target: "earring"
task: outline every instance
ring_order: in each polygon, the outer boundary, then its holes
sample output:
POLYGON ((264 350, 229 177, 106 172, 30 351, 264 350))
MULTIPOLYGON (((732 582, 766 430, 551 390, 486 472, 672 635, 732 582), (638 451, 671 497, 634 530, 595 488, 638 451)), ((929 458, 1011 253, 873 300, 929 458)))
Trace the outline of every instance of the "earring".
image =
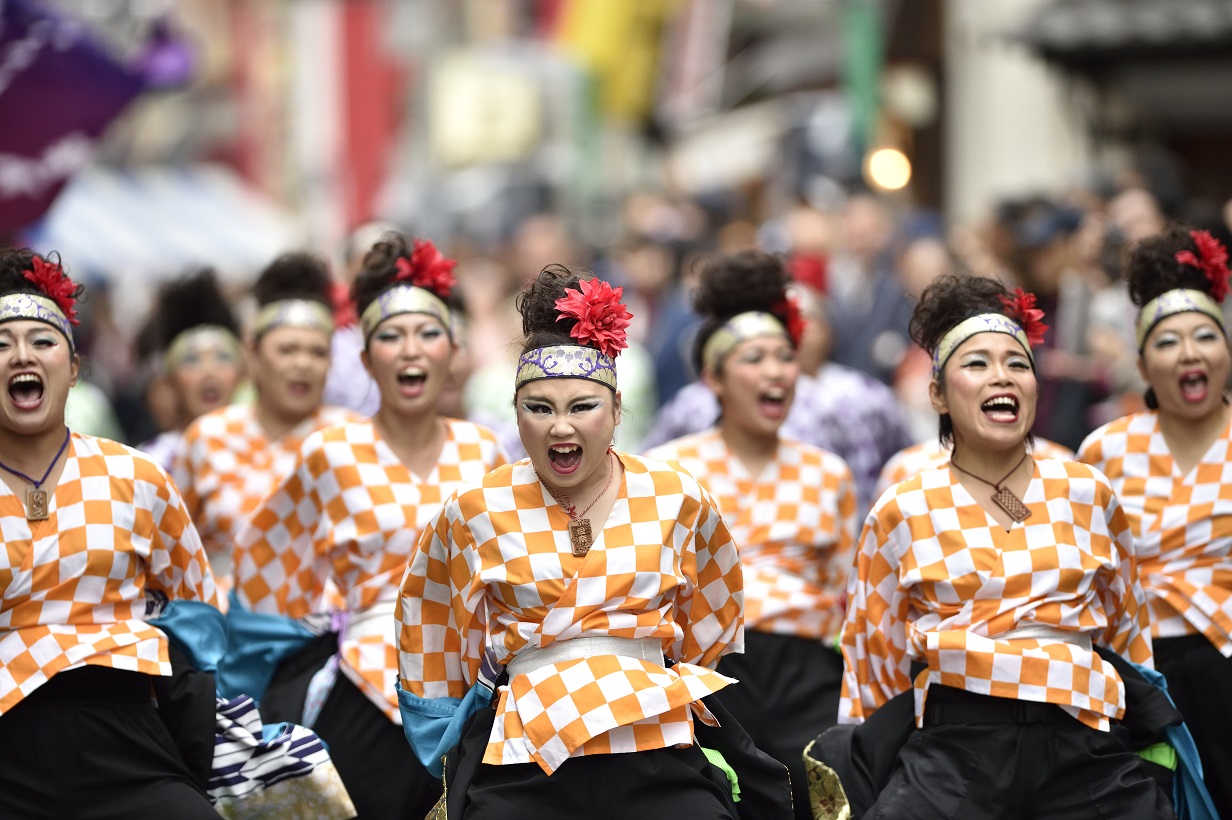
POLYGON ((1148 387, 1144 394, 1144 402, 1147 408, 1152 411, 1160 409, 1157 397, 1153 387, 1148 387))

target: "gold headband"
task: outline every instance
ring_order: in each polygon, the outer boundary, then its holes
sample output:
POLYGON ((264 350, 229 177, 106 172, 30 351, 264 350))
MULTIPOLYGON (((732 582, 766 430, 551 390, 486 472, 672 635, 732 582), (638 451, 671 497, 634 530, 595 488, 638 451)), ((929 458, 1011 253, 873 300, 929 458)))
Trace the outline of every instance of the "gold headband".
POLYGON ((426 314, 440 320, 452 337, 451 312, 444 301, 426 289, 409 285, 397 285, 381 293, 364 311, 360 319, 363 335, 366 342, 379 325, 387 319, 397 315, 412 313, 426 314))
POLYGON ((234 333, 224 326, 207 324, 190 328, 177 335, 168 346, 163 362, 164 370, 168 372, 184 364, 189 355, 206 350, 215 350, 230 354, 238 361, 241 354, 240 343, 234 333))
POLYGON ((945 364, 961 344, 974 335, 985 332, 998 332, 1013 336, 1022 346, 1034 365, 1033 353, 1025 332, 1018 324, 1008 317, 999 313, 987 313, 971 317, 962 321, 944 335, 934 351, 932 373, 934 379, 938 378, 945 364))
POLYGON ((749 339, 764 336, 780 336, 787 337, 787 332, 783 324, 771 313, 759 311, 751 311, 736 315, 723 324, 707 339, 702 352, 702 362, 705 369, 716 371, 721 361, 737 345, 749 339))
POLYGON ((332 336, 335 327, 331 311, 322 303, 310 300, 296 299, 286 299, 272 302, 264 306, 257 314, 253 327, 254 336, 259 337, 270 330, 279 327, 291 327, 318 330, 332 336))
POLYGON ((41 295, 26 293, 12 293, 0 297, 0 323, 9 321, 22 319, 39 321, 50 325, 61 332, 66 338, 71 350, 75 350, 71 323, 55 302, 49 298, 41 295))
POLYGON ((1175 289, 1166 292, 1146 304, 1139 313, 1136 325, 1136 336, 1139 352, 1143 349, 1147 336, 1154 327, 1166 317, 1183 312, 1197 312, 1210 316, 1222 330, 1224 318, 1220 305, 1205 292, 1189 289, 1175 289))
POLYGON ((528 382, 548 378, 584 378, 601 383, 615 391, 617 387, 615 361, 595 348, 575 345, 561 345, 535 348, 520 356, 515 383, 515 391, 528 382))

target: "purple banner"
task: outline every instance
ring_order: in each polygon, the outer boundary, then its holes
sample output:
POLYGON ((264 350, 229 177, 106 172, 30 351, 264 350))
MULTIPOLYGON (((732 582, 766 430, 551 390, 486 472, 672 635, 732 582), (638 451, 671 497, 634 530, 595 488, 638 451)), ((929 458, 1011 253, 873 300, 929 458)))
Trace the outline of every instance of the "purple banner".
POLYGON ((69 177, 89 161, 100 133, 145 87, 143 77, 115 60, 81 23, 32 0, 0 0, 0 236, 12 233, 38 220, 47 210, 69 177))

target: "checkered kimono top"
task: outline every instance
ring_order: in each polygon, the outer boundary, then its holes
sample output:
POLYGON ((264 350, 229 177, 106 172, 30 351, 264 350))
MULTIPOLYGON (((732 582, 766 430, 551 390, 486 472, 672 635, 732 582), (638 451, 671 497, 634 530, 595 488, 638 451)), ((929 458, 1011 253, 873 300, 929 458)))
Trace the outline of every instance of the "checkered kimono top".
POLYGON ((358 418, 350 410, 329 406, 322 406, 295 428, 276 440, 270 440, 258 422, 253 405, 235 404, 208 413, 195 420, 186 430, 172 473, 214 565, 216 577, 229 582, 234 539, 252 511, 293 468, 304 439, 311 433, 327 426, 358 418))
POLYGON ((0 713, 6 713, 58 672, 89 664, 163 676, 171 675, 166 638, 160 630, 145 623, 146 590, 158 590, 170 598, 217 603, 213 579, 201 543, 175 486, 161 467, 147 455, 109 440, 73 433, 61 476, 49 498, 49 519, 28 522, 23 499, 0 481, 0 534, 4 548, 0 555, 0 713))
POLYGON ((745 623, 749 629, 826 640, 835 639, 842 625, 844 593, 852 562, 857 523, 855 490, 851 471, 841 458, 822 449, 781 438, 775 457, 758 477, 748 473, 741 461, 732 454, 717 429, 678 439, 650 451, 647 456, 677 462, 697 478, 714 497, 740 551, 745 585, 745 623))
POLYGON ((474 481, 507 461, 492 432, 466 421, 444 420, 448 434, 435 467, 427 477, 415 476, 377 434, 372 421, 351 422, 317 431, 306 439, 295 468, 257 508, 237 538, 235 553, 237 599, 250 610, 297 618, 321 610, 327 582, 333 580, 353 618, 384 602, 389 605, 384 620, 367 633, 347 637, 341 645, 341 669, 393 721, 401 723, 395 689, 397 666, 395 631, 390 616, 413 546, 444 501, 462 482, 474 481))
POLYGON ((614 507, 586 557, 573 557, 568 534, 569 517, 550 496, 527 459, 494 471, 452 496, 417 546, 403 584, 398 614, 400 620, 399 657, 401 682, 404 689, 422 698, 460 698, 476 680, 483 656, 504 665, 521 651, 585 635, 660 639, 671 668, 615 654, 559 662, 514 677, 500 690, 496 718, 483 761, 492 764, 537 763, 550 774, 568 758, 590 754, 632 752, 692 743, 692 711, 707 722, 714 719, 697 700, 732 682, 712 669, 723 654, 743 650, 742 575, 736 548, 710 496, 693 478, 667 463, 619 453, 625 470, 614 507))
POLYGON ((929 470, 894 486, 877 503, 866 521, 848 594, 848 608, 842 643, 845 665, 839 722, 856 723, 912 684, 909 671, 913 659, 929 667, 915 681, 917 723, 922 721, 927 686, 936 683, 1003 698, 1055 703, 1087 725, 1104 730, 1124 712, 1124 686, 1114 668, 1094 652, 1065 641, 1002 638, 1017 627, 1039 625, 1089 635, 1093 643, 1103 645, 1140 664, 1152 665, 1147 606, 1138 580, 1129 523, 1106 478, 1088 465, 1040 458, 1023 499, 1032 515, 1006 531, 975 501, 948 467, 929 470))
POLYGON ((1158 414, 1149 412, 1118 419, 1093 432, 1082 445, 1079 458, 1106 473, 1126 512, 1133 532, 1141 580, 1145 587, 1151 612, 1152 634, 1156 637, 1172 637, 1202 633, 1224 656, 1232 656, 1232 428, 1226 428, 1187 475, 1180 475, 1159 427, 1158 414))
MULTIPOLYGON (((873 499, 879 498, 890 487, 921 472, 948 464, 953 450, 941 446, 937 439, 929 439, 898 451, 884 465, 878 478, 873 499)), ((1037 436, 1031 451, 1034 458, 1069 460, 1075 460, 1075 454, 1065 446, 1037 436)))

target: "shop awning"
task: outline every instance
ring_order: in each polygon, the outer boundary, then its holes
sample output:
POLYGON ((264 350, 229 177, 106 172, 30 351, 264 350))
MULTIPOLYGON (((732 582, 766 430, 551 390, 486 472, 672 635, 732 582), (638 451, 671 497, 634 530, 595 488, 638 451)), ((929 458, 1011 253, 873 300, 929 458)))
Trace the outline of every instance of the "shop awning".
POLYGON ((46 217, 29 234, 30 245, 43 252, 58 251, 71 274, 84 278, 100 278, 119 284, 127 282, 148 283, 173 278, 199 266, 213 266, 225 281, 250 281, 263 266, 280 253, 295 248, 302 239, 291 219, 243 183, 232 170, 211 164, 182 167, 145 167, 130 169, 91 168, 76 175, 56 200, 46 217))

